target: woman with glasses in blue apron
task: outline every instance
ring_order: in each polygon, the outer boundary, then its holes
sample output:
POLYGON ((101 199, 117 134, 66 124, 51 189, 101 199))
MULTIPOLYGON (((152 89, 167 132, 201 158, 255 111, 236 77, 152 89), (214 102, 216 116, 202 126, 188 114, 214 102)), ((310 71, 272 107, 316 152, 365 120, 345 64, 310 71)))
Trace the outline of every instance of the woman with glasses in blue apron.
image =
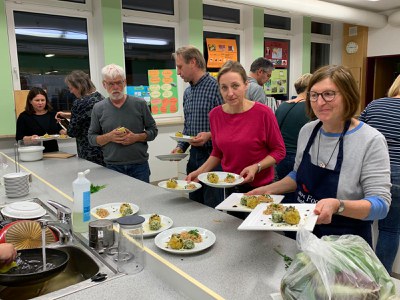
POLYGON ((307 112, 311 119, 318 119, 305 125, 301 130, 299 136, 294 170, 281 180, 266 186, 253 190, 248 194, 259 194, 263 193, 280 194, 295 191, 297 203, 316 203, 314 213, 318 215, 317 224, 313 232, 319 237, 326 235, 340 235, 347 234, 360 235, 372 246, 372 234, 371 225, 373 220, 382 219, 387 215, 391 201, 390 186, 390 164, 388 150, 384 136, 368 125, 353 117, 357 112, 360 102, 360 96, 356 82, 348 69, 341 66, 325 66, 316 71, 313 75, 308 86, 306 102, 307 112))

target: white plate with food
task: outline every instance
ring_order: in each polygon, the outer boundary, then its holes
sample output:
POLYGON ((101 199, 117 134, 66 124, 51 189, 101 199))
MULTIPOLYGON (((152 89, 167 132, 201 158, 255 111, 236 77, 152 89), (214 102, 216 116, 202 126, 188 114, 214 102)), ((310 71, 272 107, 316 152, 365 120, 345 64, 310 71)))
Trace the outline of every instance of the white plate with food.
POLYGON ((46 134, 42 136, 38 136, 38 137, 34 139, 36 140, 45 141, 58 139, 60 135, 58 134, 46 134))
POLYGON ((314 229, 318 216, 313 213, 316 204, 291 204, 261 203, 254 209, 238 228, 238 230, 256 230, 279 231, 298 231, 302 225, 306 230, 311 231, 314 229), (292 225, 284 221, 285 220, 291 223, 296 223, 295 220, 299 223, 292 225), (288 211, 288 207, 294 208, 298 213, 290 209, 288 211), (269 214, 275 210, 278 212, 271 214, 269 214), (286 217, 282 216, 286 213, 286 217))
POLYGON ((204 250, 212 246, 216 242, 216 237, 214 233, 206 229, 198 227, 176 227, 164 231, 160 233, 156 236, 155 241, 156 246, 163 250, 171 253, 186 254, 196 253, 204 250), (180 234, 180 237, 174 237, 171 242, 171 238, 173 234, 180 234), (193 246, 193 248, 189 249, 184 248, 186 245, 189 248, 193 246), (177 249, 171 248, 176 247, 177 249), (178 248, 181 246, 182 248, 178 248))
POLYGON ((283 195, 266 195, 268 194, 260 195, 248 196, 241 193, 233 193, 228 196, 225 200, 215 207, 215 209, 226 211, 250 212, 252 212, 255 206, 261 203, 269 203, 271 202, 276 203, 280 203, 284 197, 283 195))
POLYGON ((62 140, 71 139, 71 137, 67 135, 63 134, 59 135, 57 138, 58 140, 62 140))
POLYGON ((167 190, 175 192, 184 192, 189 193, 197 190, 203 186, 199 183, 195 182, 188 182, 184 180, 180 180, 170 179, 170 180, 158 182, 158 186, 167 190))
POLYGON ((142 214, 144 215, 140 215, 145 218, 145 220, 142 227, 143 227, 143 237, 149 237, 157 235, 157 234, 166 230, 172 227, 173 223, 172 219, 168 217, 163 215, 153 214, 142 214))
POLYGON ((220 188, 227 188, 235 186, 243 182, 245 178, 238 176, 240 175, 228 172, 206 172, 208 173, 203 173, 199 175, 198 174, 198 179, 205 184, 213 187, 220 188))
POLYGON ((190 142, 194 137, 195 136, 190 136, 177 133, 173 134, 175 135, 170 135, 170 139, 171 138, 176 141, 185 142, 190 142))
POLYGON ((186 153, 173 153, 175 154, 159 155, 155 156, 162 161, 179 161, 185 158, 188 154, 186 153))
POLYGON ((91 209, 91 215, 98 219, 109 219, 111 220, 119 218, 124 216, 136 214, 139 210, 139 207, 136 205, 132 203, 124 202, 118 202, 116 203, 109 203, 102 205, 97 206, 91 209))

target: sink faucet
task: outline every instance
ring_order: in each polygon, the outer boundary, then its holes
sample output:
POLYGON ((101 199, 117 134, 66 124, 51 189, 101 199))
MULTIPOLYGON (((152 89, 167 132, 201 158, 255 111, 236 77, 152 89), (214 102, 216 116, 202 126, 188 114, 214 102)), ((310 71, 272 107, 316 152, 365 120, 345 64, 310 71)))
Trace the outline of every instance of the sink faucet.
POLYGON ((42 228, 49 226, 57 232, 59 236, 60 244, 64 244, 72 242, 73 238, 72 227, 72 212, 70 208, 52 200, 48 200, 47 203, 57 209, 57 221, 48 220, 44 219, 40 219, 38 220, 42 228))

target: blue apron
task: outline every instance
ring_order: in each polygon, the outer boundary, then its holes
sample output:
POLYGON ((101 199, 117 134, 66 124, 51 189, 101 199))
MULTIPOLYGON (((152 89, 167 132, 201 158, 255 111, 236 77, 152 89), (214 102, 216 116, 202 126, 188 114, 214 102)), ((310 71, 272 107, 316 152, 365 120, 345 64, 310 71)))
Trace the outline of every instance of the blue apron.
MULTIPOLYGON (((345 125, 341 137, 336 165, 333 171, 311 163, 311 158, 309 152, 318 132, 322 125, 322 122, 319 122, 314 129, 304 151, 303 157, 297 171, 297 189, 296 191, 297 201, 301 203, 317 203, 320 199, 329 198, 337 198, 337 192, 341 168, 343 160, 343 140, 351 122, 347 121, 345 125)), ((331 224, 326 224, 316 225, 313 232, 316 236, 321 237, 325 235, 338 235, 349 234, 358 235, 364 238, 372 247, 372 232, 371 227, 372 221, 367 221, 359 220, 338 215, 333 215, 331 224)))

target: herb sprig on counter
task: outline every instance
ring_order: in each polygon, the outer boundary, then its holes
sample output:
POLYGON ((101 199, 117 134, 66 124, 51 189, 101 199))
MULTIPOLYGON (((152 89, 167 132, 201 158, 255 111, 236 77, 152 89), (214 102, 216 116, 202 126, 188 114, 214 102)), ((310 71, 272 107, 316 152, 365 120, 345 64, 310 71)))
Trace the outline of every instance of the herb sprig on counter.
POLYGON ((275 247, 274 250, 277 254, 278 254, 283 257, 285 264, 285 270, 287 270, 291 264, 293 260, 292 258, 284 254, 283 254, 276 249, 275 247))
POLYGON ((91 184, 90 187, 90 193, 92 194, 97 192, 106 187, 106 185, 95 185, 91 184))

